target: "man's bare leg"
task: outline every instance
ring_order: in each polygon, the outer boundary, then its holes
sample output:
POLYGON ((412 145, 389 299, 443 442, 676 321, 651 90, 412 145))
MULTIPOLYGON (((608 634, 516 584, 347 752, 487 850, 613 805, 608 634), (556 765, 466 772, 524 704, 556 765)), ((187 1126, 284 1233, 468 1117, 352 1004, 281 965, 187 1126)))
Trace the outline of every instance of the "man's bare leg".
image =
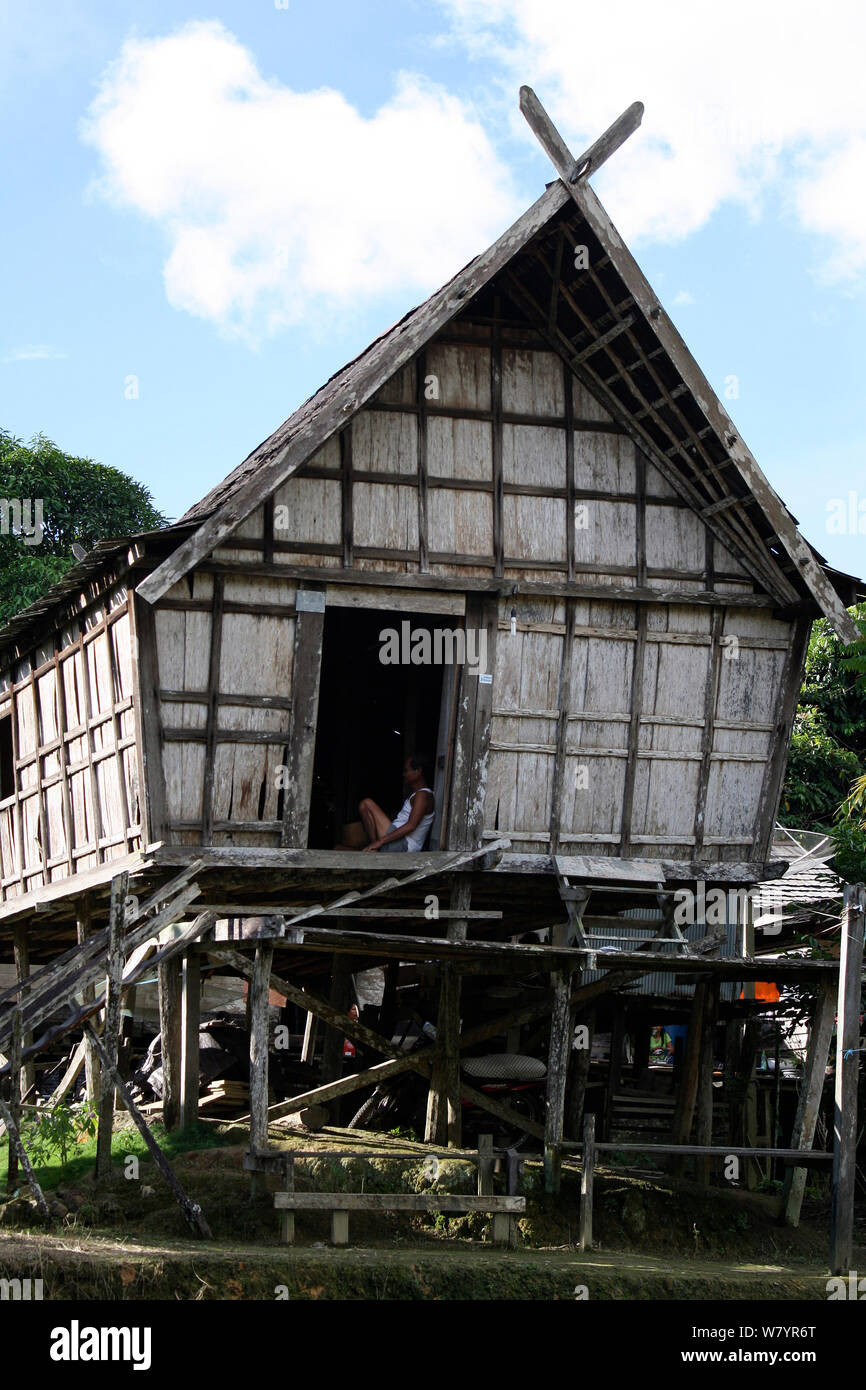
POLYGON ((369 842, 382 838, 387 833, 391 820, 371 798, 363 798, 359 805, 359 811, 369 842))

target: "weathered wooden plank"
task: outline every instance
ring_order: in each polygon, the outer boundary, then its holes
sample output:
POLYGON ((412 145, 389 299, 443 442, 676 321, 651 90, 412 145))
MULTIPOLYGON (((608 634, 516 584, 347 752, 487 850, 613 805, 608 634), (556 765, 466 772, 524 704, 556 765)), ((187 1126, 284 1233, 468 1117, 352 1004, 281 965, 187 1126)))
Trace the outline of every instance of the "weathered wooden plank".
POLYGON ((301 594, 299 589, 295 637, 292 696, 293 700, 286 760, 287 784, 283 799, 283 819, 282 844, 287 847, 304 847, 307 842, 315 746, 324 627, 324 592, 320 611, 303 611, 300 606, 301 594))
POLYGON ((498 1212, 523 1215, 527 1206, 525 1197, 500 1195, 482 1196, 465 1194, 429 1193, 280 1192, 273 1194, 276 1210, 413 1211, 448 1211, 456 1213, 483 1212, 498 1212))
POLYGON ((715 717, 722 657, 722 646, 721 642, 722 620, 721 610, 715 609, 712 614, 711 643, 707 658, 704 710, 704 724, 701 740, 701 764, 698 776, 698 786, 694 820, 694 842, 696 855, 702 851, 704 844, 706 813, 711 762, 715 733, 715 717))
POLYGON ((199 1098, 199 1033, 201 1004, 201 967, 200 958, 196 953, 187 951, 184 955, 182 963, 181 992, 181 1031, 180 1128, 185 1129, 197 1123, 199 1098))
MULTIPOLYGON (((686 1144, 690 1137, 700 1082, 703 1028, 709 987, 705 980, 700 979, 696 982, 690 1015, 682 1073, 677 1094, 671 1141, 676 1145, 686 1144)), ((682 1165, 680 1158, 674 1158, 672 1172, 681 1173, 682 1165)))
MULTIPOLYGON (((819 1114, 837 1007, 837 991, 832 980, 827 979, 819 984, 810 1032, 804 1075, 801 1083, 792 1135, 792 1149, 811 1150, 819 1114)), ((789 1170, 785 1182, 785 1224, 792 1227, 798 1226, 806 1182, 806 1169, 796 1167, 789 1170)))
POLYGON ((205 733, 205 754, 202 799, 202 843, 206 845, 212 843, 214 812, 214 787, 217 733, 217 713, 216 694, 220 687, 220 675, 223 629, 223 611, 225 584, 222 576, 218 575, 214 577, 211 616, 208 687, 210 697, 207 708, 207 719, 205 733))
POLYGON ((253 1151, 268 1149, 268 1116, 269 986, 273 957, 273 945, 269 941, 257 944, 254 973, 250 989, 250 1146, 253 1151))
POLYGON ((100 1056, 106 1058, 101 1071, 100 1099, 96 1159, 96 1181, 105 1181, 111 1173, 111 1148, 115 1103, 115 1081, 120 1035, 124 952, 123 931, 129 876, 124 871, 113 880, 111 887, 105 1018, 100 1056))
POLYGON ((16 1116, 4 1100, 0 1097, 0 1117, 3 1121, 9 1134, 9 1150, 8 1173, 10 1180, 13 1174, 13 1155, 15 1160, 15 1171, 19 1162, 24 1172, 41 1214, 46 1220, 50 1220, 50 1212, 45 1198, 22 1142, 16 1116))
MULTIPOLYGON (((234 561, 201 562, 196 572, 300 580, 306 582, 384 586, 397 589, 435 589, 460 593, 479 592, 500 593, 503 582, 474 575, 425 574, 394 569, 389 571, 329 568, 313 566, 234 561)), ((777 608, 780 600, 765 593, 738 592, 726 593, 715 590, 692 590, 685 587, 649 589, 594 585, 576 580, 572 582, 553 574, 550 579, 520 579, 520 594, 544 596, 559 595, 655 604, 669 602, 754 608, 777 608)), ((576 572, 628 577, 637 574, 633 565, 602 565, 594 562, 590 565, 575 565, 576 572)), ((487 563, 478 555, 430 554, 431 563, 483 566, 487 563)), ((649 577, 662 579, 704 581, 703 569, 694 574, 649 568, 649 577)), ((414 554, 383 550, 378 558, 415 560, 414 554)), ((552 570, 565 569, 565 559, 561 564, 552 564, 552 570)), ((523 560, 514 560, 516 565, 523 565, 523 560)))
POLYGON ((161 1043, 161 1065, 163 1078, 162 1097, 162 1117, 165 1128, 170 1131, 180 1127, 180 1107, 182 1060, 181 1029, 181 959, 177 956, 158 966, 158 997, 161 1043))
POLYGON ((622 802, 622 813, 620 829, 620 855, 624 858, 631 858, 632 830, 632 820, 640 734, 640 720, 643 704, 644 667, 647 641, 647 612, 642 607, 638 612, 637 636, 632 663, 631 698, 630 702, 631 716, 628 740, 628 752, 622 802))

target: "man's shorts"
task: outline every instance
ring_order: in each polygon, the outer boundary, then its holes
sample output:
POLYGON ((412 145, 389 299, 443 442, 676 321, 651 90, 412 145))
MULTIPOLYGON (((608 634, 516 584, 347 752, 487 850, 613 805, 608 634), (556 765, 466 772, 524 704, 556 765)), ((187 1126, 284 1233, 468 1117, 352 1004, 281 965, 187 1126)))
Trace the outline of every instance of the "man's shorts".
MULTIPOLYGON (((379 847, 379 852, 408 852, 408 837, 405 836, 398 840, 379 847)), ((393 821, 389 825, 386 831, 386 835, 398 828, 393 821)))

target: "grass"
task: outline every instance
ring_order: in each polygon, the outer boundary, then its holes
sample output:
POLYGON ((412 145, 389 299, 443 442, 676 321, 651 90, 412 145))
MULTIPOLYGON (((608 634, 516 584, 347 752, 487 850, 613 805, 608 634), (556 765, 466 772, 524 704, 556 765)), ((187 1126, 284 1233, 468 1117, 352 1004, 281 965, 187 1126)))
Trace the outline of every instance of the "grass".
MULTIPOLYGON (((59 1150, 53 1150, 57 1160, 33 1165, 40 1184, 45 1191, 53 1191, 64 1184, 76 1182, 91 1172, 95 1164, 97 1140, 93 1138, 76 1146, 75 1156, 68 1160, 64 1173, 61 1167, 59 1150)), ((179 1154, 193 1151, 225 1146, 227 1140, 214 1126, 194 1125, 181 1130, 167 1132, 158 1120, 149 1127, 169 1161, 179 1154)), ((113 1165, 120 1169, 128 1155, 135 1155, 141 1163, 152 1164, 153 1160, 138 1130, 129 1124, 115 1129, 112 1138, 111 1152, 113 1165)), ((5 1193, 8 1168, 8 1135, 0 1143, 0 1194, 5 1193)), ((19 1189, 23 1194, 29 1191, 26 1178, 19 1166, 19 1189)))

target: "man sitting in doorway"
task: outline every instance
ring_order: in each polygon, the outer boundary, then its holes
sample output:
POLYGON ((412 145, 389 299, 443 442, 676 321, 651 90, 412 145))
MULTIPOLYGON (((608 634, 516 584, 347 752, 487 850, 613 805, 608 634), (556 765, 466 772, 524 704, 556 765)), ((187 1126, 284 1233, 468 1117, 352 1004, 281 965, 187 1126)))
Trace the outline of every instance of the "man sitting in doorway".
POLYGON ((363 852, 385 851, 390 852, 417 852, 424 848, 434 819, 435 805, 433 793, 429 784, 432 780, 430 760, 421 754, 412 754, 406 760, 402 777, 410 793, 392 821, 371 798, 365 798, 360 802, 359 811, 370 842, 363 852))

